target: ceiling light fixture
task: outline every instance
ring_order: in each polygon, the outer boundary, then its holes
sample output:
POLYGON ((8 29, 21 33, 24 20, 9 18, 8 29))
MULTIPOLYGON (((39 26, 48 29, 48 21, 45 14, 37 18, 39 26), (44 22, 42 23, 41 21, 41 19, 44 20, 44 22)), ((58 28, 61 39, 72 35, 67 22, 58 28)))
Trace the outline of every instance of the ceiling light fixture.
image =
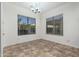
POLYGON ((40 13, 40 10, 39 5, 41 4, 37 3, 32 3, 31 6, 32 13, 33 11, 35 14, 40 13))

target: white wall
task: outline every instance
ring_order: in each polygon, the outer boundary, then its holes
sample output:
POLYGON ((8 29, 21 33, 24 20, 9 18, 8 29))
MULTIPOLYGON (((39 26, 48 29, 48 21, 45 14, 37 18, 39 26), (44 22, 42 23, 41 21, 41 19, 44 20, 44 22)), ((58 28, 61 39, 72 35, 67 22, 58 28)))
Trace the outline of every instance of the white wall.
POLYGON ((41 38, 48 40, 53 41, 64 44, 79 48, 79 3, 67 3, 61 6, 59 6, 50 10, 49 11, 42 14, 41 15, 41 21, 42 19, 41 24, 41 38), (63 29, 64 35, 62 36, 56 35, 46 34, 46 18, 60 14, 63 13, 63 18, 64 16, 63 23, 63 29))
POLYGON ((2 14, 2 20, 1 18, 2 23, 2 30, 1 28, 2 32, 1 30, 2 34, 2 47, 8 46, 14 44, 25 42, 30 41, 36 39, 40 38, 39 37, 39 31, 40 25, 39 27, 40 21, 39 16, 33 13, 28 9, 27 8, 23 8, 17 5, 13 5, 13 3, 1 3, 2 7, 2 12, 1 10, 2 14), (18 34, 17 29, 17 20, 18 22, 17 17, 18 14, 22 15, 36 18, 36 27, 37 31, 36 29, 36 34, 28 35, 26 35, 18 36, 17 32, 18 34), (5 33, 4 37, 3 34, 3 33, 5 33))
MULTIPOLYGON (((1 55, 1 15, 0 17, 0 57, 1 55)), ((1 14, 1 1, 0 3, 0 16, 1 14)))

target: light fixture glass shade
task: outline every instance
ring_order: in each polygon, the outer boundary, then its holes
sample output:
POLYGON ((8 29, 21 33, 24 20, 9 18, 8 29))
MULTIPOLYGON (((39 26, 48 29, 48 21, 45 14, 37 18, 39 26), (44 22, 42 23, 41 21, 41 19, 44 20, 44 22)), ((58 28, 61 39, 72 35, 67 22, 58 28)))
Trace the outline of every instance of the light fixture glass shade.
POLYGON ((40 13, 39 3, 32 3, 31 6, 32 13, 33 11, 36 15, 36 13, 40 13))

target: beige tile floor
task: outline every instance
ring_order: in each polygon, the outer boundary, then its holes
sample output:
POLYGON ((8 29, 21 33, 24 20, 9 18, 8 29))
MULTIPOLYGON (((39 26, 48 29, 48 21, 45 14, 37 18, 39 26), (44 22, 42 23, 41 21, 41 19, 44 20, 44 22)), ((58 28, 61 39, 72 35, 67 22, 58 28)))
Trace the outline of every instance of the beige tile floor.
POLYGON ((37 40, 36 40, 28 42, 23 43, 10 46, 4 48, 4 54, 3 52, 4 56, 5 57, 79 57, 79 49, 77 48, 75 48, 68 46, 53 42, 41 39, 37 40))

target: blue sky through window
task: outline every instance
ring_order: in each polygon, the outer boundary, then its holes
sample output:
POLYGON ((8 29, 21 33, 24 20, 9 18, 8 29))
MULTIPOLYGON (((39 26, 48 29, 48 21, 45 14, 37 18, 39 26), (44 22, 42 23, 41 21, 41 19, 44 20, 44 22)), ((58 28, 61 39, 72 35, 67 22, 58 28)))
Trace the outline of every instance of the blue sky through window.
POLYGON ((29 24, 35 24, 36 23, 34 18, 29 18, 29 24))
POLYGON ((18 17, 19 21, 21 18, 20 24, 35 24, 36 23, 35 18, 32 18, 24 16, 19 15, 18 17))

